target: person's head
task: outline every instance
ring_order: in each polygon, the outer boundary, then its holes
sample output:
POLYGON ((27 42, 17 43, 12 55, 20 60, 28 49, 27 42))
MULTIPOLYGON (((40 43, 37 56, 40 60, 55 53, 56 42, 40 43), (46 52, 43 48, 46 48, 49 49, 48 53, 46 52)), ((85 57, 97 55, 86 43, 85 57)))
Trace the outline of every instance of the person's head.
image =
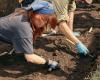
POLYGON ((28 13, 30 24, 31 22, 31 26, 32 28, 34 33, 33 36, 33 41, 35 41, 37 37, 41 36, 43 32, 47 27, 47 25, 50 25, 50 28, 55 29, 55 28, 57 24, 57 19, 55 14, 44 14, 36 13, 32 11, 29 11, 28 13))

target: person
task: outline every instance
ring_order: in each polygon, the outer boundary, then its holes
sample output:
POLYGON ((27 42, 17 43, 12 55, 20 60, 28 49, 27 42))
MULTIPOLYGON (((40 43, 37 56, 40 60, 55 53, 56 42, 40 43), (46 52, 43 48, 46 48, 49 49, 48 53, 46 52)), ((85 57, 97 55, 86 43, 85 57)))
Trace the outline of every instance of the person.
MULTIPOLYGON (((72 43, 73 41, 73 47, 74 45, 77 51, 77 53, 81 54, 82 55, 86 55, 90 52, 89 51, 85 45, 75 36, 74 35, 71 29, 70 30, 68 23, 67 25, 68 18, 67 14, 68 16, 67 12, 68 13, 67 9, 68 11, 68 6, 71 6, 70 10, 71 9, 72 12, 74 9, 73 7, 72 9, 73 5, 71 4, 74 4, 74 0, 71 0, 71 3, 70 1, 62 0, 63 1, 59 0, 49 0, 53 5, 52 9, 53 8, 54 8, 56 16, 57 16, 58 24, 59 29, 60 29, 67 39, 71 41, 72 43)), ((32 5, 31 5, 27 7, 26 10, 28 10, 32 9, 32 5)), ((39 2, 43 0, 41 0, 36 0, 36 2, 39 2)))
MULTIPOLYGON (((78 4, 79 1, 81 2, 85 2, 87 4, 91 4, 92 2, 92 0, 71 0, 66 0, 66 4, 67 4, 65 12, 66 12, 66 19, 67 17, 66 21, 67 19, 67 24, 69 28, 73 33, 75 36, 80 36, 82 34, 78 31, 76 32, 74 31, 73 30, 73 25, 74 19, 74 15, 76 8, 76 2, 78 4)), ((52 2, 56 5, 57 5, 57 3, 58 1, 59 5, 64 5, 65 3, 65 1, 59 3, 59 1, 47 0, 45 1, 52 2), (55 3, 56 3, 56 4, 55 4, 55 3)), ((47 35, 56 34, 57 32, 56 28, 55 30, 51 29, 51 32, 47 35)), ((82 3, 79 3, 81 5, 82 7, 82 3)), ((56 6, 56 7, 57 7, 58 6, 56 6)), ((63 9, 62 8, 62 10, 63 10, 63 9)), ((59 15, 58 14, 58 16, 59 16, 59 15)), ((44 36, 44 35, 43 34, 43 36, 44 36)), ((45 34, 45 36, 46 36, 46 35, 45 34)))
POLYGON ((77 51, 77 53, 84 55, 88 54, 89 52, 89 51, 85 45, 74 35, 72 29, 73 31, 73 25, 72 27, 73 21, 73 19, 71 19, 72 18, 74 17, 73 14, 74 14, 73 11, 74 11, 76 7, 75 6, 75 1, 73 0, 49 0, 49 3, 50 1, 53 5, 55 12, 55 13, 57 17, 58 22, 58 26, 59 28, 68 40, 70 40, 70 42, 72 42, 75 47, 77 51), (70 16, 71 15, 71 18, 69 16, 68 15, 68 9, 69 11, 70 16), (69 6, 69 10, 68 8, 69 6))
MULTIPOLYGON (((73 32, 73 20, 74 20, 74 13, 76 9, 76 4, 75 4, 75 0, 72 1, 72 0, 68 0, 66 1, 67 3, 66 3, 68 5, 66 9, 66 15, 67 17, 66 16, 67 24, 69 28, 73 33, 76 36, 80 36, 81 33, 77 31, 77 32, 73 32)), ((56 34, 57 32, 56 28, 55 30, 51 29, 51 32, 47 35, 56 34)), ((45 0, 49 2, 54 2, 52 0, 45 0)), ((64 2, 61 2, 60 5, 63 5, 62 3, 64 2)), ((58 1, 58 2, 60 2, 58 1)), ((55 1, 54 1, 55 2, 55 1)))
MULTIPOLYGON (((1 39, 8 42, 12 44, 13 48, 14 48, 16 53, 20 53, 24 55, 24 56, 27 61, 28 62, 36 64, 44 65, 48 66, 48 69, 49 71, 54 70, 58 67, 58 62, 51 60, 47 60, 44 58, 39 56, 34 53, 33 40, 33 36, 34 32, 29 21, 27 13, 29 12, 30 8, 29 6, 26 7, 26 6, 22 8, 19 8, 14 10, 16 11, 11 14, 7 16, 0 18, 0 39, 1 39)), ((31 4, 28 4, 30 5, 33 12, 42 13, 47 14, 47 13, 51 15, 53 12, 54 14, 54 9, 53 11, 52 6, 49 2, 43 1, 36 2, 35 4, 34 0, 31 4)))
MULTIPOLYGON (((33 5, 38 2, 42 0, 19 0, 17 2, 17 3, 16 7, 19 8, 27 6, 27 4, 32 3, 34 1, 35 1, 33 4, 33 5)), ((51 32, 48 34, 44 34, 44 33, 40 36, 45 37, 49 35, 56 34, 57 32, 56 28, 51 28, 51 32)), ((45 13, 43 12, 42 12, 43 14, 45 13)), ((45 1, 47 0, 43 0, 45 1)), ((52 7, 53 9, 53 6, 52 7)))

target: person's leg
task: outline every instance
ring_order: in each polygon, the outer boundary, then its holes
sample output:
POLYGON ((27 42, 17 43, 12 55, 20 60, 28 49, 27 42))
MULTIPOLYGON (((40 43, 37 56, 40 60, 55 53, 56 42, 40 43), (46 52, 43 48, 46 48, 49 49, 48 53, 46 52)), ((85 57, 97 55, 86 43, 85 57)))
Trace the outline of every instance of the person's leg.
POLYGON ((68 16, 69 14, 69 18, 68 22, 67 22, 69 27, 72 32, 73 32, 73 26, 74 16, 74 12, 69 12, 68 16))
POLYGON ((68 26, 75 36, 80 36, 80 32, 73 32, 73 26, 74 18, 74 14, 76 7, 75 1, 73 1, 72 4, 69 4, 68 9, 68 14, 69 18, 68 23, 67 21, 68 26))
POLYGON ((80 36, 80 32, 73 32, 73 28, 74 16, 74 11, 71 11, 67 14, 69 15, 69 19, 67 23, 68 25, 68 26, 75 36, 80 36))
POLYGON ((75 1, 71 1, 69 0, 69 3, 67 7, 68 7, 68 11, 67 9, 68 13, 67 14, 69 18, 68 23, 68 25, 71 30, 72 31, 73 31, 73 27, 74 15, 74 11, 76 10, 76 6, 75 1))
POLYGON ((80 32, 76 31, 78 32, 73 32, 73 28, 74 16, 74 11, 70 11, 68 15, 69 15, 69 21, 67 23, 70 29, 73 33, 75 36, 80 36, 80 32))

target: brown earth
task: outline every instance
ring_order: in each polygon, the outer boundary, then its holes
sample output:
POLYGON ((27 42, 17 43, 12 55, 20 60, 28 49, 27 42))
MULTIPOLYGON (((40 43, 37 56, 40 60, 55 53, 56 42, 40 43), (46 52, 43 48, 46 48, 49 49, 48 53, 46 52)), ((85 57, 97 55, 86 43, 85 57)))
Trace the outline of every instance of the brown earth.
MULTIPOLYGON (((14 55, 4 55, 0 56, 0 80, 92 80, 90 79, 91 75, 90 74, 94 71, 96 70, 96 64, 93 64, 93 63, 89 57, 80 58, 75 54, 75 50, 74 47, 68 46, 71 48, 69 49, 67 44, 68 44, 65 39, 64 35, 60 34, 56 34, 58 35, 50 36, 49 36, 45 38, 39 38, 34 45, 36 54, 42 56, 47 59, 52 59, 58 61, 59 61, 60 67, 60 69, 52 72, 47 72, 47 68, 46 70, 44 66, 30 64, 25 61, 23 57, 24 56, 14 55), (72 52, 70 49, 73 49, 72 52)), ((94 55, 100 55, 100 9, 99 4, 94 4, 94 7, 82 9, 78 9, 75 13, 75 24, 74 22, 75 31, 79 31, 82 33, 80 37, 77 37, 85 44, 86 44, 89 49, 91 54, 94 55), (91 27, 93 28, 91 32, 89 32, 89 31, 91 27)), ((0 42, 0 52, 9 51, 10 48, 11 50, 11 46, 7 44, 0 42)), ((99 62, 100 57, 98 57, 97 60, 99 62)))

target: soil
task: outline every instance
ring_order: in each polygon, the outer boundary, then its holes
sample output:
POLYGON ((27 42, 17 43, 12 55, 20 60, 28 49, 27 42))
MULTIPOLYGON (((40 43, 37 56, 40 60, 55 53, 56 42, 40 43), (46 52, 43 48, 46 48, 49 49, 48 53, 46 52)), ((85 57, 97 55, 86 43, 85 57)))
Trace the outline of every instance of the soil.
MULTIPOLYGON (((94 55, 98 55, 98 57, 95 64, 90 57, 87 57, 81 56, 81 59, 77 54, 76 56, 76 51, 74 47, 73 46, 69 46, 69 44, 67 43, 63 34, 58 34, 44 38, 38 38, 35 44, 34 43, 35 53, 47 59, 52 59, 58 61, 60 65, 60 69, 56 70, 52 72, 48 72, 43 65, 38 65, 27 63, 24 58, 23 55, 12 54, 12 55, 7 54, 3 55, 0 56, 0 80, 91 80, 91 73, 97 69, 96 67, 96 63, 98 62, 100 62, 100 9, 99 4, 93 4, 93 5, 91 8, 90 6, 83 9, 79 8, 76 10, 75 15, 75 21, 74 23, 75 31, 79 31, 81 32, 81 36, 77 37, 89 48, 90 52, 90 54, 94 56, 94 55)), ((8 51, 11 49, 11 45, 1 42, 0 43, 0 53, 7 51, 8 51)))

